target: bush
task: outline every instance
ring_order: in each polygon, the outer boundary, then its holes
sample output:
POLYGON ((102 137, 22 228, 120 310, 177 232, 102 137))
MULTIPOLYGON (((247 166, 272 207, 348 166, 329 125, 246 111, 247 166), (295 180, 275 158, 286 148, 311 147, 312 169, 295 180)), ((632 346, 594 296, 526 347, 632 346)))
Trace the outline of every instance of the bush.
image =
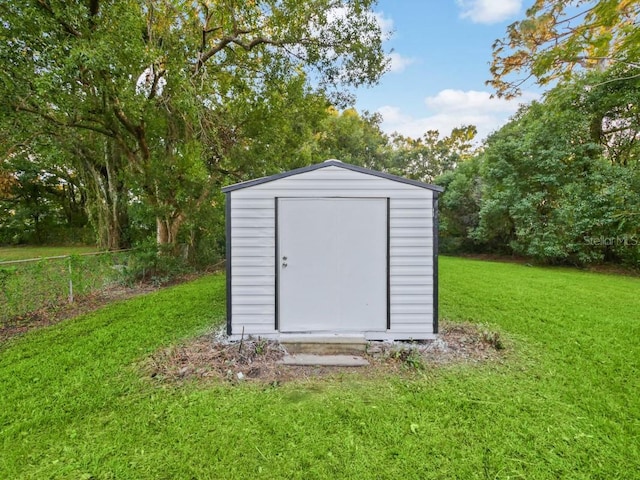
POLYGON ((178 276, 195 270, 182 255, 175 255, 175 252, 162 247, 158 247, 155 242, 147 241, 133 250, 129 256, 128 261, 123 271, 123 279, 125 283, 130 285, 139 282, 149 282, 155 285, 160 285, 165 284, 178 276))
POLYGON ((462 253, 474 253, 482 250, 483 246, 468 235, 478 226, 480 206, 482 195, 481 189, 482 181, 479 171, 482 160, 481 155, 462 162, 454 171, 447 173, 436 179, 436 183, 446 188, 439 200, 439 249, 441 253, 449 254, 462 253))

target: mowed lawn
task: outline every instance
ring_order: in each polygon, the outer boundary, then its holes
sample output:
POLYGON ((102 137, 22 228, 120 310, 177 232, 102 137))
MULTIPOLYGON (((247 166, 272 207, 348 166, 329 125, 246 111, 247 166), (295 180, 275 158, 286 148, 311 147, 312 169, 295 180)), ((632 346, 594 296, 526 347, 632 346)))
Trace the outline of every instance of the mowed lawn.
POLYGON ((155 350, 200 333, 224 321, 224 276, 213 276, 111 306, 57 326, 34 332, 0 347, 0 479, 228 479, 232 478, 469 479, 517 478, 536 479, 625 479, 640 478, 640 279, 443 257, 440 271, 441 316, 453 321, 469 321, 487 324, 504 337, 509 351, 504 362, 429 368, 412 376, 360 379, 351 375, 272 386, 255 384, 164 385, 144 377, 138 365, 155 350))
POLYGON ((97 251, 96 247, 86 246, 44 246, 40 247, 36 246, 19 246, 15 247, 0 247, 0 262, 6 261, 10 261, 48 257, 86 253, 91 253, 97 251))

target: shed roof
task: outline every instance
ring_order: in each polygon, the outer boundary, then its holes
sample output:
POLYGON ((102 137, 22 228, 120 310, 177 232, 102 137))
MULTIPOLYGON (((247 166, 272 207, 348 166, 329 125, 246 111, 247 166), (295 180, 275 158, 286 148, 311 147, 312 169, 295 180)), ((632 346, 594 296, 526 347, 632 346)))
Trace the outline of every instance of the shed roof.
POLYGON ((364 174, 378 177, 401 183, 412 185, 417 187, 431 190, 435 192, 444 192, 442 187, 414 180, 401 177, 384 172, 377 171, 346 163, 340 161, 335 159, 331 159, 321 163, 299 168, 285 172, 243 182, 227 186, 222 189, 222 192, 226 193, 241 189, 246 188, 284 178, 291 176, 308 172, 331 166, 342 168, 364 174))

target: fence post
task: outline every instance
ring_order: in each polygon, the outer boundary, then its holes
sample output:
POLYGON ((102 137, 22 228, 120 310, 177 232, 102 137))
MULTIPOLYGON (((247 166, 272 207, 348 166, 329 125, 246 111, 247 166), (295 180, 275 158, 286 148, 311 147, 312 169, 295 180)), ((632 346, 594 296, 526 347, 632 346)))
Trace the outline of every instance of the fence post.
POLYGON ((72 261, 71 256, 68 257, 69 261, 68 267, 69 273, 69 292, 68 303, 71 303, 70 304, 74 302, 73 285, 72 272, 72 261))

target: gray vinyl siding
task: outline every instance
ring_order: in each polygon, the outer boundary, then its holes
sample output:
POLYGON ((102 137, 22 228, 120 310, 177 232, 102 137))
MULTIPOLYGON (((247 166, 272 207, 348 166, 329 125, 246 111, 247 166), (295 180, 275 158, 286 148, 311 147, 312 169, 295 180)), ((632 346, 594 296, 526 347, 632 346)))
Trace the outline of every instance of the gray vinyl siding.
POLYGON ((411 333, 433 333, 433 212, 432 191, 417 188, 416 198, 391 198, 390 207, 390 252, 391 330, 396 332, 411 333))
POLYGON ((232 334, 239 334, 268 334, 274 332, 275 312, 275 211, 273 207, 274 202, 272 198, 246 199, 242 198, 242 191, 231 192, 231 250, 232 334))
POLYGON ((431 190, 334 166, 327 167, 231 191, 231 257, 232 277, 231 281, 232 333, 237 336, 244 330, 246 334, 277 334, 275 327, 276 260, 275 255, 275 198, 290 197, 363 197, 390 198, 389 220, 390 224, 390 333, 397 333, 399 338, 416 338, 421 334, 433 334, 433 194, 431 190))

